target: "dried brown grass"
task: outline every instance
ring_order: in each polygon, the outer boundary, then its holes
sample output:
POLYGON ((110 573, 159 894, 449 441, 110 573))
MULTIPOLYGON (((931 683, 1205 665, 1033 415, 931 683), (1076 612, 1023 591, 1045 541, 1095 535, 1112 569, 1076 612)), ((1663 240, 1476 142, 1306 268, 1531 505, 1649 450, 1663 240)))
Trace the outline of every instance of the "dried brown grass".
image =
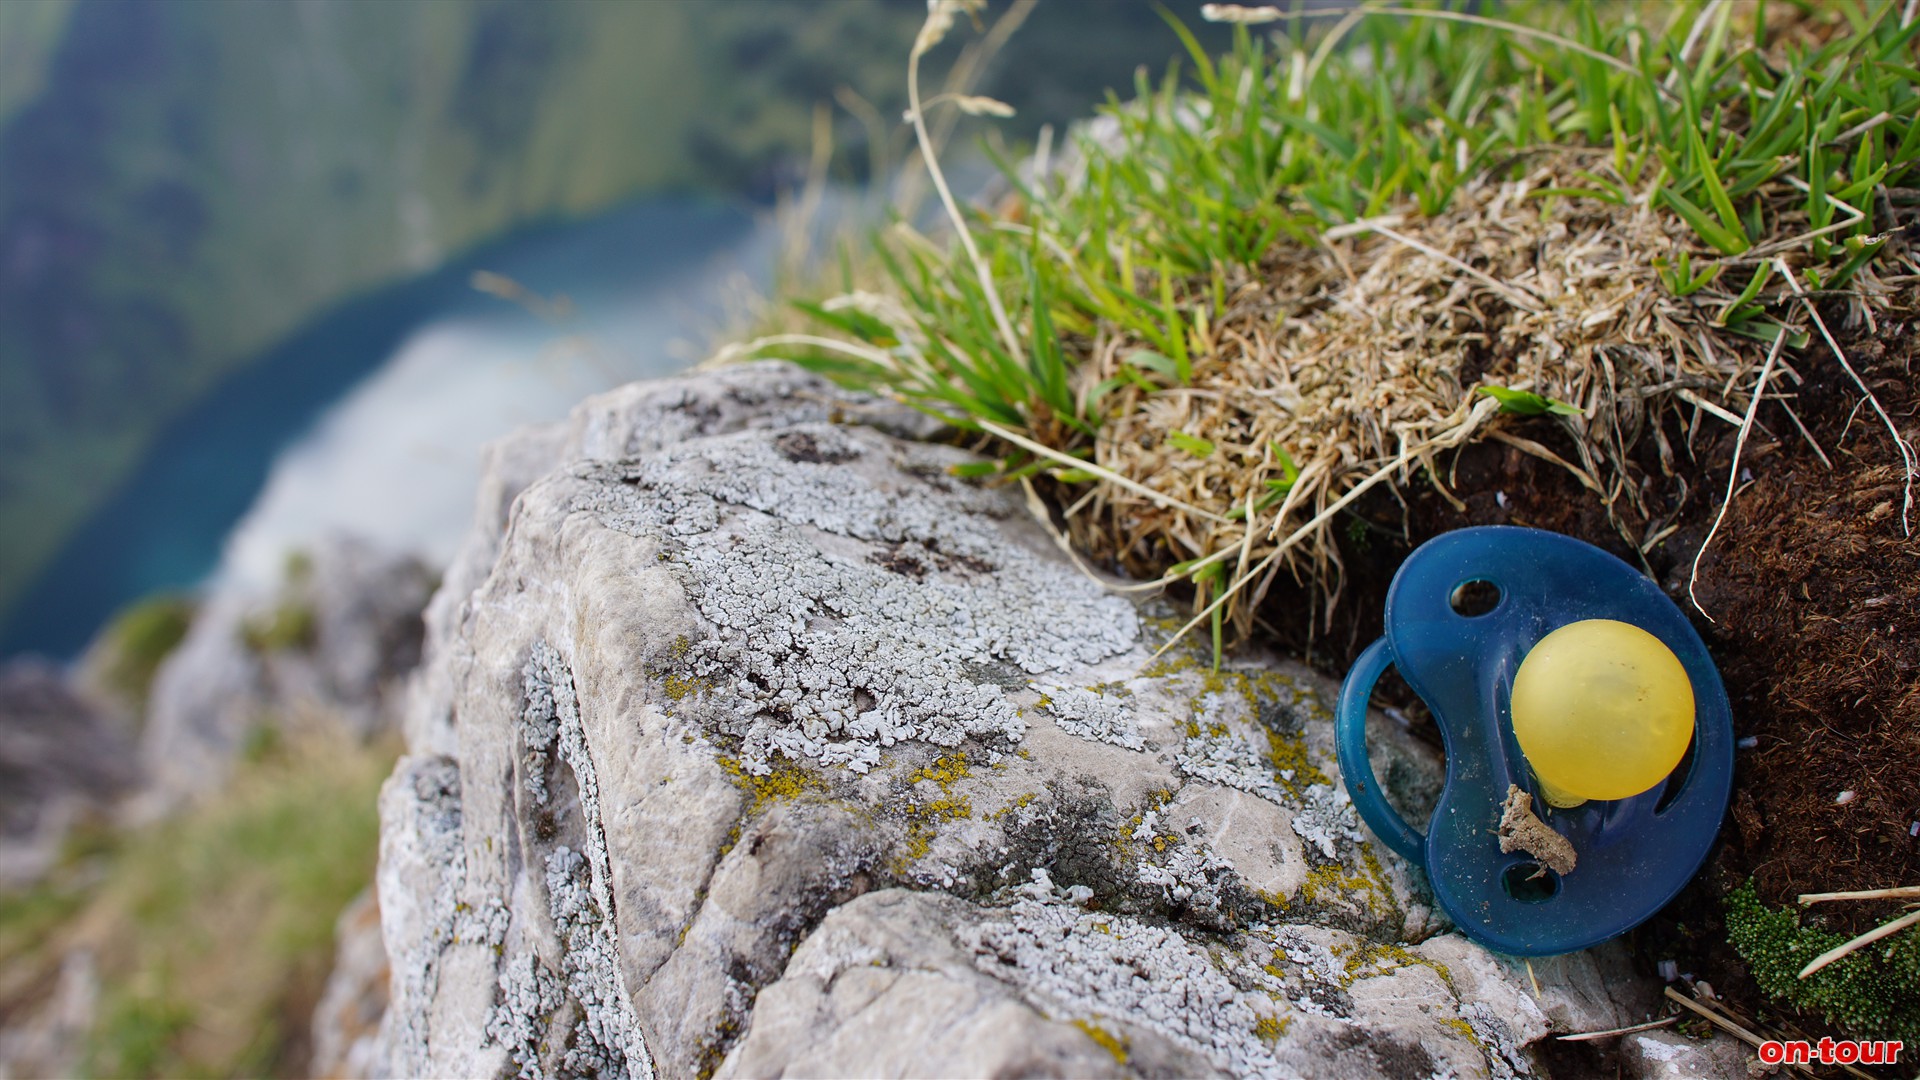
MULTIPOLYGON (((1092 458, 1101 467, 1166 497, 1158 501, 1111 482, 1098 482, 1066 508, 1072 537, 1080 549, 1149 579, 1184 561, 1234 551, 1240 592, 1225 603, 1242 634, 1279 573, 1320 588, 1330 614, 1343 586, 1337 518, 1364 487, 1429 482, 1452 502, 1444 450, 1478 439, 1495 438, 1567 470, 1605 506, 1625 541, 1642 551, 1672 523, 1658 516, 1635 447, 1645 438, 1656 442, 1659 480, 1684 490, 1702 478, 1669 439, 1663 417, 1677 413, 1682 431, 1739 419, 1768 346, 1723 332, 1714 317, 1733 295, 1715 287, 1681 298, 1663 286, 1653 263, 1691 245, 1681 222, 1643 206, 1538 196, 1549 189, 1577 186, 1573 172, 1603 168, 1600 153, 1566 149, 1542 154, 1520 180, 1481 179, 1465 188, 1450 211, 1434 217, 1385 218, 1328 231, 1320 246, 1278 245, 1256 271, 1223 269, 1228 304, 1206 328, 1190 387, 1116 391, 1092 458), (1571 459, 1517 433, 1481 385, 1527 390, 1578 406, 1581 415, 1558 417, 1575 452, 1571 459), (1249 526, 1224 516, 1258 499, 1283 472, 1276 450, 1289 454, 1300 476, 1281 504, 1249 526), (1213 443, 1214 452, 1199 457, 1166 438, 1175 431, 1213 443)), ((1087 345, 1086 385, 1116 376, 1123 360, 1145 344, 1108 328, 1087 345)), ((1873 287, 1850 302, 1854 318, 1869 318, 1873 287)), ((1201 586, 1200 611, 1226 598, 1201 586)))

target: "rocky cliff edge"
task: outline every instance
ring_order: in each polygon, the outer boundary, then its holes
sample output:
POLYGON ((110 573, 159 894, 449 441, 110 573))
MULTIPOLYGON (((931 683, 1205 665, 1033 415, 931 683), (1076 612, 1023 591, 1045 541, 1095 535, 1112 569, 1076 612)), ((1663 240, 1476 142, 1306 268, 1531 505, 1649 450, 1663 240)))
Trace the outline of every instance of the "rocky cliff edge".
MULTIPOLYGON (((569 424, 527 432, 495 447, 474 533, 429 611, 426 656, 405 721, 410 749, 383 790, 379 912, 392 975, 390 1008, 347 1057, 368 1071, 415 1075, 1531 1076, 1546 1035, 1644 1020, 1651 997, 1614 948, 1533 962, 1533 974, 1455 934, 1429 905, 1420 876, 1367 834, 1344 795, 1332 755, 1331 685, 1295 663, 1248 653, 1214 670, 1209 654, 1183 644, 1154 659, 1178 620, 1081 572, 1034 521, 1016 492, 954 477, 965 452, 920 440, 912 420, 785 365, 757 364, 628 387, 583 404, 569 424)), ((1438 790, 1438 763, 1391 733, 1373 751, 1392 794, 1414 814, 1438 790)))

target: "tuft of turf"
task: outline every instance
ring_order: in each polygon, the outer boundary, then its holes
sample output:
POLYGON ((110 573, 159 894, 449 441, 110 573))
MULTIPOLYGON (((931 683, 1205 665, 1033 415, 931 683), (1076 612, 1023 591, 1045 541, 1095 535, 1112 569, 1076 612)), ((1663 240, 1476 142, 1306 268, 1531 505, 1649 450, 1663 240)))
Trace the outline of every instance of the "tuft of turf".
POLYGON ((1759 900, 1753 882, 1749 881, 1728 895, 1726 902, 1727 935, 1761 987, 1771 995, 1866 1037, 1904 1040, 1910 1047, 1920 1040, 1920 930, 1905 930, 1830 964, 1803 979, 1797 974, 1809 961, 1846 941, 1850 936, 1804 925, 1796 912, 1768 907, 1759 900))
POLYGON ((149 688, 161 662, 181 643, 190 627, 197 606, 190 597, 162 593, 135 602, 117 614, 102 632, 98 665, 98 678, 103 687, 126 704, 133 715, 144 715, 149 688))
MULTIPOLYGON (((1318 584, 1332 610, 1343 582, 1336 528, 1343 511, 1370 491, 1423 482, 1448 491, 1441 451, 1495 438, 1573 472, 1637 548, 1661 535, 1644 502, 1646 457, 1658 457, 1658 483, 1676 482, 1670 431, 1742 418, 1755 398, 1784 392, 1760 377, 1771 353, 1790 389, 1798 364, 1832 362, 1815 347, 1812 300, 1860 322, 1919 269, 1897 228, 1915 215, 1909 184, 1920 156, 1920 72, 1913 61, 1919 27, 1899 4, 1766 5, 1586 3, 1502 5, 1477 13, 1434 4, 1371 4, 1340 12, 1216 8, 1237 26, 1233 49, 1213 57, 1190 38, 1185 63, 1148 75, 1043 161, 1002 161, 1006 194, 992 207, 948 207, 954 242, 936 240, 900 219, 872 239, 869 275, 845 274, 843 293, 800 302, 819 332, 766 336, 743 351, 789 357, 940 416, 999 448, 998 479, 1049 483, 1078 548, 1149 580, 1188 580, 1198 596, 1194 623, 1249 629, 1254 607, 1281 572, 1318 584), (1513 416, 1546 415, 1567 433, 1573 459, 1515 431, 1513 416)), ((966 4, 941 3, 933 48, 966 4)), ((1912 449, 1894 432, 1894 459, 1914 478, 1912 449)))

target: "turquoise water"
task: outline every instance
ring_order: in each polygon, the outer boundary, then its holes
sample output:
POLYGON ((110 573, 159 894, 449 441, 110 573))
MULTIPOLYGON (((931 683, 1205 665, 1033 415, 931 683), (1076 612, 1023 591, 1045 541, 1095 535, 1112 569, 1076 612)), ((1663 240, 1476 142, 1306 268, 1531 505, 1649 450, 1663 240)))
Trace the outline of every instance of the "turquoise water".
MULTIPOLYGON (((0 656, 29 651, 70 658, 84 646, 106 618, 129 602, 157 592, 192 589, 219 566, 227 539, 260 498, 280 457, 324 425, 329 411, 375 378, 424 331, 436 326, 465 326, 472 340, 518 341, 536 355, 539 341, 586 327, 610 356, 594 361, 587 391, 637 376, 667 373, 687 360, 666 350, 668 330, 692 336, 718 315, 714 284, 730 262, 751 278, 765 258, 748 211, 694 198, 648 198, 585 220, 530 229, 455 260, 432 273, 354 299, 329 312, 235 374, 171 426, 151 449, 143 465, 70 541, 0 623, 0 656), (566 295, 575 311, 568 323, 552 327, 499 298, 476 291, 469 282, 476 269, 502 274, 541 296, 566 295), (623 324, 620 313, 638 308, 673 312, 642 326, 623 324), (621 334, 644 335, 648 340, 617 341, 621 334)), ((408 422, 430 426, 437 400, 428 395, 408 422)), ((462 408, 460 394, 448 393, 444 408, 462 408)), ((569 394, 578 396, 580 372, 572 372, 569 394)))

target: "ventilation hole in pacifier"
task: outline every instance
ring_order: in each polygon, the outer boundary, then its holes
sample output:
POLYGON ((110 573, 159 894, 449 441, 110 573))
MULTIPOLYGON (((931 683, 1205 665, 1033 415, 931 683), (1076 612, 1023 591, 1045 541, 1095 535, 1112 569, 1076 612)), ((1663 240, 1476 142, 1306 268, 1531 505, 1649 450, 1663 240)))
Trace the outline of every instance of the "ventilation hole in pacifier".
POLYGON ((1486 615, 1498 606, 1502 598, 1502 591, 1495 583, 1482 579, 1474 579, 1461 584, 1454 589, 1449 599, 1452 610, 1465 617, 1476 617, 1486 615))
POLYGON ((1560 886, 1559 875, 1535 861, 1523 861, 1508 867, 1501 877, 1503 888, 1512 899, 1526 903, 1539 903, 1550 899, 1559 893, 1560 886))
POLYGON ((1680 761, 1664 782, 1664 786, 1654 809, 1656 815, 1662 814, 1684 791, 1690 778, 1695 759, 1695 744, 1690 741, 1680 761))

